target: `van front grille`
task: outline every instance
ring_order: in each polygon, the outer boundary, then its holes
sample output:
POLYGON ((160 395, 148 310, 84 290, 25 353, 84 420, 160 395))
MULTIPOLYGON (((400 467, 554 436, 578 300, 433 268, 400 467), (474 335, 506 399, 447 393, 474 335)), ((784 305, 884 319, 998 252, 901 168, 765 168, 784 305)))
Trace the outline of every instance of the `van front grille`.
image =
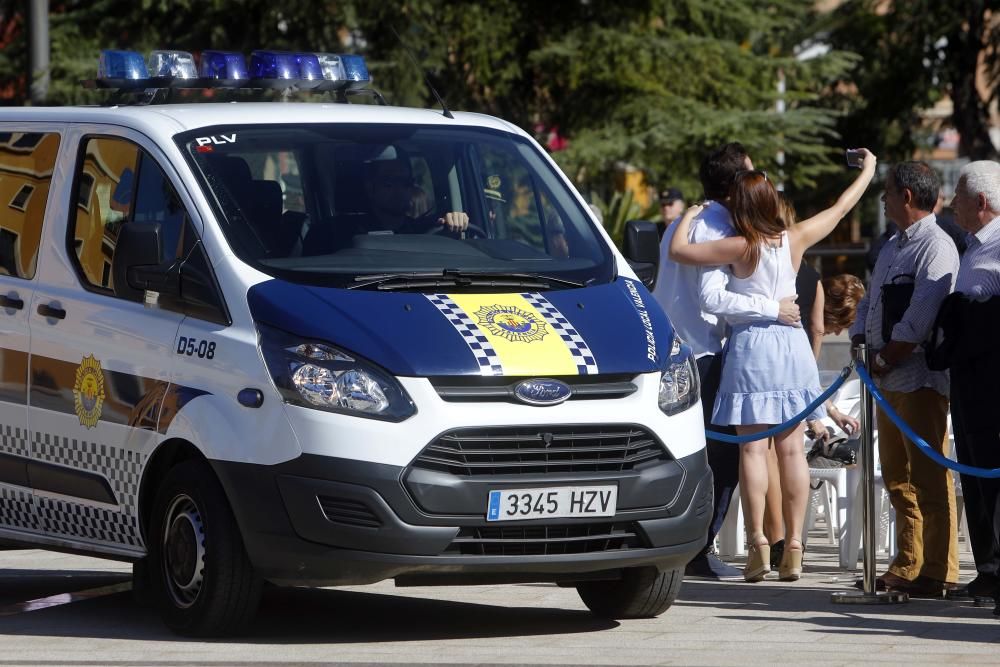
POLYGON ((583 472, 613 472, 628 471, 645 462, 671 459, 657 438, 646 429, 635 425, 583 425, 571 426, 471 428, 447 431, 423 449, 413 463, 414 467, 464 476, 583 472))
POLYGON ((463 527, 446 551, 445 555, 481 556, 514 556, 575 554, 614 551, 643 548, 644 544, 638 533, 635 522, 616 523, 506 526, 463 527))

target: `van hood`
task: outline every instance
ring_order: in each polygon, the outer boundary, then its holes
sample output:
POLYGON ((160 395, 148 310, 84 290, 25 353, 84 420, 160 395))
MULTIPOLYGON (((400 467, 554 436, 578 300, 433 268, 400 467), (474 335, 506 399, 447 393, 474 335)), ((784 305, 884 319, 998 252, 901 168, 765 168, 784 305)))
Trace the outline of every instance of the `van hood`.
POLYGON ((427 377, 469 375, 554 376, 653 372, 666 366, 674 333, 666 316, 640 281, 620 277, 613 283, 584 288, 542 292, 470 294, 459 292, 431 294, 315 287, 274 280, 259 283, 248 291, 248 303, 254 320, 309 340, 322 341, 376 363, 397 376, 427 377))

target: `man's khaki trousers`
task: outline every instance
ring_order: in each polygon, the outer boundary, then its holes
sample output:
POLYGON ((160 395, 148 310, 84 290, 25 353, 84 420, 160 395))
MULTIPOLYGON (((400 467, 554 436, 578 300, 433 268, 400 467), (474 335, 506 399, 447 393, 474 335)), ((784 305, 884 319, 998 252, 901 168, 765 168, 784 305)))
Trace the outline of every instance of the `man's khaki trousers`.
MULTIPOLYGON (((934 462, 909 441, 879 408, 877 412, 879 451, 883 480, 896 514, 898 552, 888 571, 911 581, 920 575, 944 582, 957 583, 959 571, 956 510, 953 480, 951 471, 934 462)), ((903 420, 934 449, 947 456, 949 447, 947 432, 948 399, 930 388, 922 388, 913 392, 882 391, 883 396, 903 420)))

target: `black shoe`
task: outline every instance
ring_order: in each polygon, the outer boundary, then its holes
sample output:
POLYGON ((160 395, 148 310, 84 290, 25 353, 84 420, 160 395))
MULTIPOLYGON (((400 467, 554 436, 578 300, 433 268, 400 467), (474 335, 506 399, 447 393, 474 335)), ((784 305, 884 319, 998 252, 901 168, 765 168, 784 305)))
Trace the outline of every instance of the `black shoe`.
POLYGON ((722 581, 743 581, 743 572, 735 567, 725 564, 715 553, 710 551, 698 555, 687 564, 685 571, 685 578, 698 578, 722 581))
POLYGON ((989 598, 998 599, 998 589, 1000 589, 1000 579, 993 575, 980 573, 972 581, 965 585, 957 587, 946 592, 946 598, 962 600, 981 598, 989 598))
POLYGON ((770 564, 772 569, 777 569, 780 565, 784 549, 785 542, 783 539, 776 542, 770 546, 770 564))

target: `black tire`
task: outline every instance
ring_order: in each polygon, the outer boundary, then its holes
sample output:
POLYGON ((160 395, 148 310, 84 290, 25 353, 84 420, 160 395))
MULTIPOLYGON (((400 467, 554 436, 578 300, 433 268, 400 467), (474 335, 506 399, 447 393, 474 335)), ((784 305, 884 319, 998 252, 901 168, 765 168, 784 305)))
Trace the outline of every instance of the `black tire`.
POLYGON ((208 465, 199 461, 186 461, 170 470, 157 492, 149 532, 149 569, 155 599, 166 625, 179 634, 204 637, 234 635, 246 630, 256 613, 262 589, 262 581, 255 573, 247 555, 234 517, 222 488, 208 465))
POLYGON ((621 580, 581 582, 576 587, 581 599, 594 615, 604 618, 615 619, 631 619, 656 617, 670 607, 678 595, 683 578, 683 569, 660 571, 654 567, 643 567, 625 569, 621 580))
POLYGON ((132 566, 132 597, 134 602, 138 605, 144 607, 152 607, 155 603, 153 592, 152 578, 149 567, 149 558, 147 557, 134 562, 132 566))

